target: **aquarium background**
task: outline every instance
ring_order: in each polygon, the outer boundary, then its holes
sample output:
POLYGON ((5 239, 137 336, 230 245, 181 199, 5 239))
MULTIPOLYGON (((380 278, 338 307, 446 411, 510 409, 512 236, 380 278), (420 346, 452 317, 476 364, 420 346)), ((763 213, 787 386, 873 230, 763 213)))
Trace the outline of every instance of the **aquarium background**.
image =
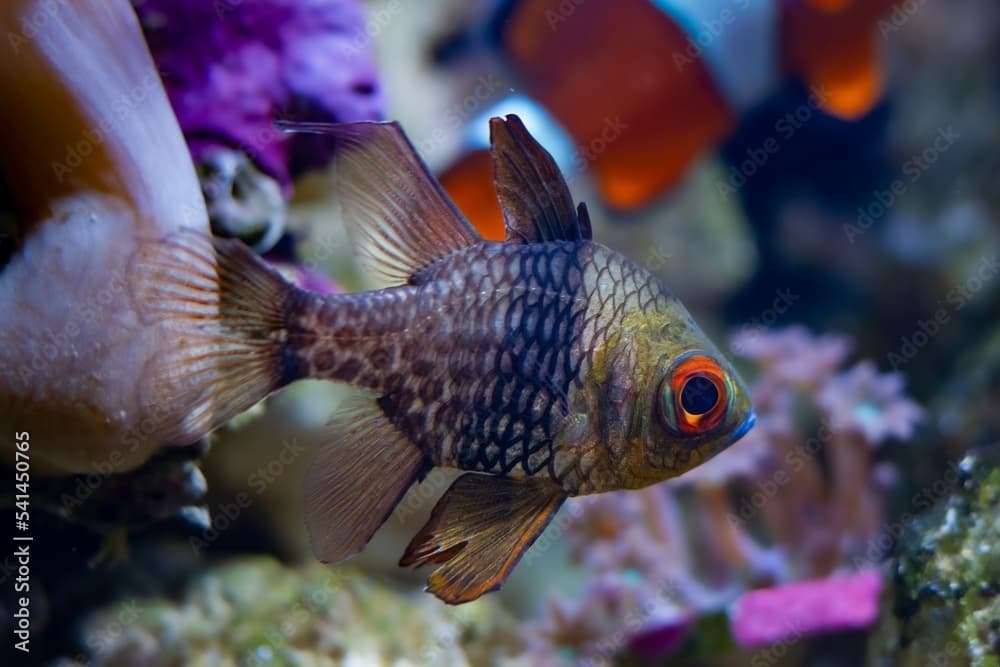
MULTIPOLYGON (((592 166, 618 137, 612 133, 577 150, 569 180, 575 201, 587 201, 596 238, 660 275, 750 381, 759 423, 741 442, 708 464, 670 482, 643 490, 570 500, 497 594, 454 608, 421 591, 427 573, 397 567, 398 556, 455 475, 438 470, 411 490, 360 558, 332 569, 312 559, 302 522, 301 481, 315 447, 331 438, 326 422, 350 390, 324 383, 300 381, 190 448, 165 452, 130 476, 38 479, 33 570, 34 648, 29 660, 13 651, 5 664, 96 665, 997 665, 1000 642, 1000 477, 996 447, 1000 439, 1000 226, 1000 7, 989 0, 904 0, 855 30, 853 40, 874 39, 885 87, 876 104, 855 119, 838 118, 820 107, 808 83, 790 73, 734 118, 719 141, 704 145, 674 186, 627 210, 603 202, 592 166)), ((517 2, 291 2, 135 0, 134 5, 196 163, 216 233, 243 238, 298 281, 315 289, 353 291, 377 286, 359 265, 331 195, 330 145, 282 135, 273 120, 398 120, 433 171, 443 174, 474 148, 489 115, 533 94, 497 38, 517 2), (225 76, 203 77, 204 62, 226 61, 225 76)), ((583 16, 589 0, 563 0, 545 17, 552 32, 583 16)), ((739 30, 746 2, 732 1, 728 16, 720 31, 739 30)), ((592 41, 563 54, 585 64, 592 41)), ((667 124, 677 111, 668 103, 655 110, 667 124)), ((665 62, 655 76, 671 76, 679 65, 665 62)))

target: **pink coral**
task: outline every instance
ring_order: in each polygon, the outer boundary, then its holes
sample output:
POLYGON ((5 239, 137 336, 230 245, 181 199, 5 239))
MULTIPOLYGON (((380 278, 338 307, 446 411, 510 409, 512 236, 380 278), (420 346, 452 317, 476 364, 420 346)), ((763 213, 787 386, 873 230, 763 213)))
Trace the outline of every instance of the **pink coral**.
POLYGON ((851 575, 838 575, 823 579, 788 584, 746 593, 735 602, 730 611, 732 635, 744 647, 754 647, 802 638, 810 635, 852 629, 862 629, 871 625, 877 618, 882 584, 881 574, 875 569, 867 569, 851 575))
POLYGON ((851 343, 846 337, 828 334, 814 337, 803 326, 793 326, 780 330, 753 329, 741 331, 731 336, 731 349, 734 354, 754 361, 773 381, 805 387, 813 387, 827 379, 846 359, 851 349, 851 343))
POLYGON ((831 378, 818 392, 817 401, 838 429, 851 429, 860 432, 870 445, 876 445, 891 437, 904 440, 912 437, 915 427, 924 417, 923 410, 914 402, 903 395, 903 376, 899 373, 879 373, 873 362, 862 361, 850 369, 831 378))

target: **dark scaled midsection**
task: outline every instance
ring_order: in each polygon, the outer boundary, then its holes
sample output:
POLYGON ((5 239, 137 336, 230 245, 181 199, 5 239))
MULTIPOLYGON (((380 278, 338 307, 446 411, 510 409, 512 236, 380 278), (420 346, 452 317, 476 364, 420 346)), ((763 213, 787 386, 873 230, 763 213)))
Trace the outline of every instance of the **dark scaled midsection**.
POLYGON ((515 476, 547 473, 551 464, 553 439, 567 411, 568 398, 587 358, 579 339, 587 308, 580 282, 582 275, 576 243, 517 245, 484 244, 442 261, 418 276, 415 315, 398 340, 380 404, 388 417, 437 465, 515 476))

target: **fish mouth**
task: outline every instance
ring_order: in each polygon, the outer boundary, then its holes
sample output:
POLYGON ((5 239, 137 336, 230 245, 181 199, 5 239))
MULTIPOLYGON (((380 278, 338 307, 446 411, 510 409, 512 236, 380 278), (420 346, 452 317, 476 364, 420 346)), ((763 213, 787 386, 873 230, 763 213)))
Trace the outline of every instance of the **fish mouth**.
POLYGON ((742 423, 731 433, 728 444, 732 444, 740 439, 755 425, 757 420, 755 412, 752 409, 742 423))

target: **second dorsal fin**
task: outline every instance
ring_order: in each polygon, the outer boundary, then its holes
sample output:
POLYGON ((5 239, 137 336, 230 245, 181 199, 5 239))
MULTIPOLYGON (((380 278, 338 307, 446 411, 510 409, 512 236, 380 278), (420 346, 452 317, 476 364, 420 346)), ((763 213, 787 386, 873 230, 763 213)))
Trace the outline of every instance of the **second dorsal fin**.
POLYGON ((341 124, 282 122, 278 125, 287 131, 329 134, 334 140, 334 167, 335 193, 341 205, 345 222, 354 233, 363 261, 390 284, 407 283, 411 276, 437 259, 482 240, 479 235, 432 176, 399 125, 394 122, 361 122, 341 124))
POLYGON ((495 186, 505 221, 507 242, 528 243, 564 240, 582 240, 591 238, 590 221, 582 204, 579 217, 573 203, 572 196, 555 160, 530 134, 518 116, 512 114, 503 119, 496 116, 490 120, 490 134, 495 186))

